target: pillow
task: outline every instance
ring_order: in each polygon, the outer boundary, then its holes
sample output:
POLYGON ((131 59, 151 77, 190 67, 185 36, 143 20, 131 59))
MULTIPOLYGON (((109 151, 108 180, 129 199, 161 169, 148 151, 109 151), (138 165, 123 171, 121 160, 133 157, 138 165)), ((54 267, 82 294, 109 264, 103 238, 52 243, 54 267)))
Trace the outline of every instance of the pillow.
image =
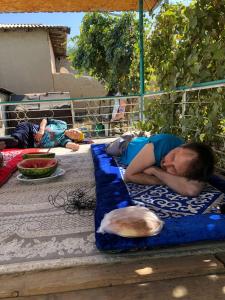
POLYGON ((113 210, 105 215, 101 222, 100 226, 97 231, 99 233, 110 233, 118 235, 124 237, 143 237, 152 236, 158 234, 161 230, 163 226, 164 222, 158 218, 158 216, 147 208, 138 206, 128 206, 130 207, 121 208, 113 210))

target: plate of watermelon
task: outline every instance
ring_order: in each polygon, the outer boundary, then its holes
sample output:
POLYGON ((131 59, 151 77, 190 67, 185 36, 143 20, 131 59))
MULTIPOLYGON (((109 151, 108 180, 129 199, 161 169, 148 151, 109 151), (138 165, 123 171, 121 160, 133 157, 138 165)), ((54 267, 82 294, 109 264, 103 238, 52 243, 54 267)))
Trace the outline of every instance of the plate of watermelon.
POLYGON ((47 180, 60 176, 61 176, 66 172, 62 169, 58 168, 58 160, 54 158, 29 158, 23 160, 17 164, 17 167, 20 173, 17 177, 18 180, 29 182, 39 181, 43 180, 47 180))
POLYGON ((49 176, 45 177, 37 178, 30 178, 26 176, 25 176, 22 174, 17 175, 17 179, 20 181, 25 182, 39 182, 50 180, 57 177, 61 176, 65 174, 65 170, 61 168, 57 168, 55 172, 49 176))

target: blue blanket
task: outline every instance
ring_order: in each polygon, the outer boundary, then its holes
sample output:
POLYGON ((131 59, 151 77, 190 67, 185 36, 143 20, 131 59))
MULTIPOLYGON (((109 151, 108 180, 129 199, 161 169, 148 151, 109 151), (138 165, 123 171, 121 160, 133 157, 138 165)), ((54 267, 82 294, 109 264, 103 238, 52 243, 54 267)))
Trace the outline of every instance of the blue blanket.
POLYGON ((214 208, 224 200, 225 182, 214 175, 211 183, 219 189, 209 186, 203 191, 199 197, 182 197, 168 188, 159 185, 153 186, 146 186, 130 184, 125 184, 123 180, 123 167, 118 165, 115 159, 105 153, 105 144, 97 144, 91 146, 95 170, 96 188, 96 195, 97 201, 95 215, 95 228, 97 230, 105 214, 115 209, 133 205, 144 205, 157 213, 160 217, 164 219, 165 224, 163 230, 156 236, 144 238, 124 238, 116 235, 96 233, 96 245, 99 250, 128 251, 129 250, 148 249, 165 246, 191 243, 199 241, 220 240, 225 239, 225 215, 219 214, 214 208))

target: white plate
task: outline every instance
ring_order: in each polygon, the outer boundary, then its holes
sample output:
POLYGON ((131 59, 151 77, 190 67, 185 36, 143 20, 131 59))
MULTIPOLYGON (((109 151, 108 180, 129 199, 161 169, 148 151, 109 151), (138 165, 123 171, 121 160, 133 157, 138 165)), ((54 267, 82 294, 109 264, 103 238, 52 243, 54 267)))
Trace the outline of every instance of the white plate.
POLYGON ((65 174, 65 170, 60 168, 57 168, 55 172, 51 175, 47 177, 39 178, 30 178, 25 176, 21 174, 17 175, 17 180, 25 182, 36 182, 47 181, 57 177, 61 176, 65 174))

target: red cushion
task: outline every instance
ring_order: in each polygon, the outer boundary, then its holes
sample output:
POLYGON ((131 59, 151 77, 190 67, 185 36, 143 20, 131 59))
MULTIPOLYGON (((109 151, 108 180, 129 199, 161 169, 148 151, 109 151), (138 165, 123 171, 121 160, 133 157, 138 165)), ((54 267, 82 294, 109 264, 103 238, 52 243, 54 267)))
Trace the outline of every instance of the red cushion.
POLYGON ((23 159, 22 156, 23 154, 33 152, 38 152, 41 150, 39 149, 34 148, 30 149, 5 149, 0 152, 3 154, 3 166, 4 167, 0 168, 0 186, 7 182, 7 181, 11 176, 17 169, 17 163, 21 161, 23 159))

